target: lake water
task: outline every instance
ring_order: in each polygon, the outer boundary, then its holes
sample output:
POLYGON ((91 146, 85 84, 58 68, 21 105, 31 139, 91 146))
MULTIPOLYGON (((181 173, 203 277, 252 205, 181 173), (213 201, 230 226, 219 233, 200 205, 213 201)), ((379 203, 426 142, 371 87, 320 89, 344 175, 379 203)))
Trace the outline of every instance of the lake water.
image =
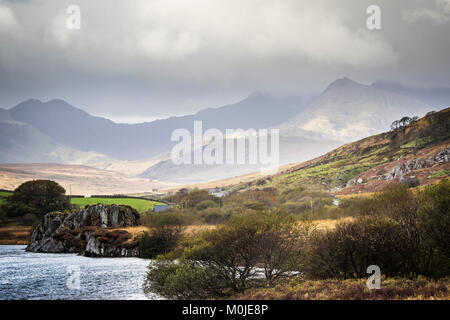
MULTIPOLYGON (((0 300, 9 299, 103 299, 146 299, 142 290, 142 286, 150 260, 135 258, 92 258, 80 256, 73 254, 60 254, 30 253, 25 251, 25 246, 0 246, 0 300)), ((157 299, 161 298, 155 294, 148 299, 157 299)))

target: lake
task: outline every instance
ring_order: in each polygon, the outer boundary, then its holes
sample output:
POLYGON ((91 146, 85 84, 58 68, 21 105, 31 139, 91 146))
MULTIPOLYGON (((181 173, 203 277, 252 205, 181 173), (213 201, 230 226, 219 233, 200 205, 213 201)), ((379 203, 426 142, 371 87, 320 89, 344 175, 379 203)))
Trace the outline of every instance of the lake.
MULTIPOLYGON (((0 300, 9 299, 82 299, 90 300, 105 299, 148 299, 143 295, 142 286, 150 260, 135 258, 92 258, 70 254, 27 253, 24 245, 0 245, 0 300)), ((147 297, 150 299, 161 299, 157 294, 147 297)))

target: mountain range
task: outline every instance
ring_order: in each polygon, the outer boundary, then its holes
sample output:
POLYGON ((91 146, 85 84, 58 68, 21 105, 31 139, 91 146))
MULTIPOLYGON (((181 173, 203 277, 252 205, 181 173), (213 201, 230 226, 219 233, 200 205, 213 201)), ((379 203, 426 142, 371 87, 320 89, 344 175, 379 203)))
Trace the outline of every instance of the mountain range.
POLYGON ((422 116, 433 108, 413 97, 389 90, 385 90, 376 85, 364 85, 343 77, 335 81, 328 86, 323 93, 308 106, 294 117, 279 126, 284 135, 293 136, 304 136, 319 135, 324 139, 336 140, 346 142, 352 141, 385 131, 394 120, 407 116, 422 116))
POLYGON ((319 156, 345 143, 385 131, 393 121, 405 116, 422 116, 429 111, 438 110, 450 103, 450 89, 443 88, 422 90, 408 88, 394 83, 376 82, 371 85, 360 84, 345 77, 332 82, 319 96, 307 99, 296 96, 283 97, 257 92, 234 104, 203 110, 195 114, 135 124, 125 124, 94 116, 59 99, 44 102, 34 99, 27 100, 8 110, 0 109, 0 163, 30 163, 34 162, 87 165, 102 169, 118 171, 127 175, 180 183, 198 182, 232 177, 252 172, 258 169, 253 166, 186 165, 176 166, 169 160, 170 150, 176 144, 169 139, 173 130, 183 128, 193 132, 193 120, 202 120, 204 130, 210 128, 225 129, 280 128, 280 165, 299 162, 319 156))

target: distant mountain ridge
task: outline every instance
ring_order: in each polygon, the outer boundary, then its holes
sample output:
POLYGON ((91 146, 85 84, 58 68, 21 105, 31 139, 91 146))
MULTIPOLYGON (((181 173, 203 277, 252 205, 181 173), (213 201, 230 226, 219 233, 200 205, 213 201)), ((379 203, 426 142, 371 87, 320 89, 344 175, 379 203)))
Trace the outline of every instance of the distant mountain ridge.
POLYGON ((427 112, 436 108, 430 103, 435 92, 443 93, 436 96, 438 102, 449 101, 445 89, 430 89, 425 93, 398 85, 376 82, 371 85, 364 85, 344 77, 333 82, 317 97, 308 99, 297 97, 279 97, 257 92, 234 104, 202 110, 195 114, 135 124, 125 124, 94 116, 59 99, 44 102, 34 99, 27 100, 8 110, 0 109, 0 162, 24 163, 39 162, 89 165, 101 169, 116 170, 129 175, 174 182, 198 182, 226 178, 252 172, 258 169, 251 166, 175 166, 169 159, 170 150, 176 142, 170 141, 171 132, 179 128, 186 129, 192 133, 194 120, 203 121, 203 130, 210 128, 224 129, 280 128, 280 155, 281 165, 308 160, 331 150, 339 145, 385 131, 393 121, 405 116, 422 116, 427 112))
POLYGON ((282 134, 290 136, 302 136, 314 134, 320 135, 325 139, 339 140, 345 142, 352 141, 385 131, 393 121, 405 116, 422 116, 433 108, 411 97, 371 86, 361 84, 347 78, 343 78, 335 81, 328 86, 322 94, 318 97, 306 108, 280 126, 282 134))
POLYGON ((178 128, 184 128, 192 132, 194 120, 203 121, 203 129, 216 128, 223 130, 227 128, 257 129, 273 126, 288 119, 304 107, 308 102, 297 97, 279 98, 257 93, 235 104, 225 106, 215 109, 207 109, 192 115, 170 118, 146 123, 132 124, 119 124, 104 118, 91 116, 86 112, 72 106, 65 101, 56 99, 47 102, 31 99, 21 103, 8 111, 13 119, 30 125, 56 141, 68 147, 87 152, 94 151, 119 160, 138 160, 150 158, 168 151, 173 144, 170 140, 171 132, 178 128))
POLYGON ((1 109, 0 114, 0 162, 4 163, 35 162, 69 163, 76 164, 94 164, 100 162, 107 162, 114 160, 97 152, 84 152, 64 146, 26 123, 14 120, 8 111, 1 109))
POLYGON ((428 88, 415 88, 404 86, 398 83, 386 81, 377 81, 372 84, 373 87, 388 91, 413 97, 418 100, 437 109, 441 109, 450 106, 450 87, 428 88))
POLYGON ((275 187, 279 190, 293 189, 307 185, 311 188, 321 189, 330 191, 337 195, 342 194, 354 194, 379 191, 392 182, 411 183, 425 185, 450 177, 450 107, 442 110, 429 114, 400 128, 388 131, 346 144, 314 159, 293 165, 275 175, 244 180, 246 182, 238 183, 234 181, 240 181, 239 177, 234 178, 232 182, 228 184, 223 180, 221 185, 229 189, 238 190, 260 187, 275 187))

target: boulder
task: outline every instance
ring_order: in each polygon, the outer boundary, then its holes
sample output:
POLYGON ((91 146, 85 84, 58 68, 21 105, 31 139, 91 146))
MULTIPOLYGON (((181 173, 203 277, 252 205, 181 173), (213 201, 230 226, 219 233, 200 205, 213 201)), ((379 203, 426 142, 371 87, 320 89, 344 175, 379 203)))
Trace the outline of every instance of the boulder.
POLYGON ((35 252, 60 253, 79 253, 90 256, 106 256, 110 257, 123 256, 137 256, 139 253, 137 248, 138 244, 127 231, 114 229, 118 227, 127 227, 140 225, 140 217, 136 210, 128 206, 108 205, 97 204, 97 205, 88 206, 72 213, 64 213, 54 212, 46 214, 42 222, 33 230, 30 243, 25 250, 35 252))

